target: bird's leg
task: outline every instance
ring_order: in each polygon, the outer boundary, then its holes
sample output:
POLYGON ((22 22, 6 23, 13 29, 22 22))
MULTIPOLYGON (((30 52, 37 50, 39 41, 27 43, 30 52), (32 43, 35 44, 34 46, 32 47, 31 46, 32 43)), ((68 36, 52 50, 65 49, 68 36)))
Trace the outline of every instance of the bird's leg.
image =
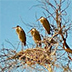
POLYGON ((40 45, 40 48, 42 48, 42 45, 40 45))
POLYGON ((38 46, 38 44, 36 44, 36 49, 38 46))
POLYGON ((22 47, 21 51, 22 50, 23 52, 23 46, 24 48, 23 43, 21 43, 22 47))
POLYGON ((45 30, 45 38, 47 33, 45 30))

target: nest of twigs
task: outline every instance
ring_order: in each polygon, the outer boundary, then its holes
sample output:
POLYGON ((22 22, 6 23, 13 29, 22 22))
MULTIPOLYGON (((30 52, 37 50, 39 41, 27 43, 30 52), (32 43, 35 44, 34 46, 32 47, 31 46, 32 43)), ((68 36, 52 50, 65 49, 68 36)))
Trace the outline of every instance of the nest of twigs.
POLYGON ((46 68, 46 69, 50 71, 53 69, 49 67, 50 64, 50 66, 54 64, 55 58, 53 56, 55 53, 57 49, 58 45, 58 43, 55 47, 54 45, 54 49, 52 51, 50 50, 54 44, 53 43, 49 43, 47 39, 46 43, 47 42, 45 46, 43 48, 41 47, 33 48, 29 48, 25 50, 19 51, 21 52, 16 52, 16 50, 14 50, 3 48, 0 52, 1 52, 0 59, 0 71, 7 71, 5 70, 10 71, 6 69, 10 69, 10 70, 15 68, 15 69, 20 67, 24 67, 26 65, 31 66, 29 67, 33 66, 37 65, 37 64, 42 66, 46 68), (4 64, 6 65, 3 65, 4 64))
POLYGON ((39 48, 35 48, 33 49, 29 49, 21 51, 17 53, 13 56, 9 58, 7 58, 7 60, 14 59, 20 59, 18 60, 23 61, 23 64, 27 64, 31 66, 31 65, 38 64, 42 65, 46 64, 50 64, 51 60, 50 55, 49 56, 48 51, 45 50, 47 49, 39 48))

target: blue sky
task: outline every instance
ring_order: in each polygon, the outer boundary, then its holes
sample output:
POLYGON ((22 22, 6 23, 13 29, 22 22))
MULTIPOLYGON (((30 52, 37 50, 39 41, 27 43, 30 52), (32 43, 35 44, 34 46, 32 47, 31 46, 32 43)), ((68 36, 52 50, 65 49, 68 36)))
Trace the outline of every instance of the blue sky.
MULTIPOLYGON (((33 5, 37 5, 39 3, 35 0, 23 0, 25 1, 21 0, 1 0, 0 3, 0 46, 3 44, 6 46, 10 45, 6 43, 8 42, 5 42, 5 40, 9 40, 12 44, 16 44, 16 41, 18 44, 19 40, 18 37, 15 31, 15 30, 12 29, 12 27, 14 27, 18 25, 19 25, 23 28, 27 35, 31 35, 27 33, 31 28, 28 27, 24 24, 23 23, 21 20, 20 15, 25 23, 29 23, 29 24, 33 25, 33 23, 37 24, 35 16, 36 13, 38 18, 41 16, 43 16, 42 10, 43 12, 43 10, 37 7, 32 7, 34 8, 30 9, 33 5)), ((71 11, 72 7, 71 5, 71 9, 70 7, 68 11, 70 15, 69 15, 72 19, 71 11)), ((70 37, 68 39, 69 44, 71 42, 72 40, 72 39, 69 39, 70 37)), ((29 41, 29 42, 34 40, 31 39, 33 38, 29 39, 26 40, 29 41)), ((72 38, 72 35, 70 35, 71 36, 72 38)), ((70 45, 71 47, 71 44, 70 45)))
POLYGON ((37 4, 37 2, 33 0, 29 1, 30 0, 20 1, 4 1, 6 0, 0 2, 1 4, 1 10, 0 15, 1 13, 1 17, 0 21, 1 19, 0 23, 1 21, 0 25, 1 29, 0 27, 1 31, 0 38, 1 42, 0 40, 0 46, 1 44, 8 45, 4 43, 6 43, 5 40, 8 40, 14 44, 15 43, 18 41, 19 41, 19 40, 16 34, 15 30, 12 29, 12 27, 14 27, 18 25, 19 25, 25 30, 26 34, 27 34, 27 33, 31 28, 30 29, 26 27, 28 26, 24 25, 22 21, 21 20, 20 16, 21 16, 24 22, 27 23, 35 23, 36 21, 35 15, 37 8, 30 9, 33 5, 37 4))
MULTIPOLYGON (((16 46, 18 44, 19 40, 17 35, 14 29, 11 28, 14 27, 18 25, 20 25, 24 30, 27 36, 28 35, 31 35, 27 33, 31 28, 28 27, 24 24, 23 23, 21 20, 20 16, 21 16, 24 22, 27 23, 28 23, 34 26, 34 24, 35 24, 39 23, 35 20, 38 20, 35 18, 35 14, 36 14, 38 18, 42 16, 43 16, 43 10, 37 7, 32 7, 34 8, 30 9, 33 5, 37 5, 39 3, 35 0, 0 0, 0 47, 1 49, 3 43, 6 49, 7 48, 13 48, 9 46, 11 45, 9 44, 4 40, 9 40, 12 44, 16 46)), ((71 33, 68 37, 67 42, 70 46, 71 48, 72 46, 72 35, 71 33)), ((69 14, 70 19, 72 19, 72 1, 71 3, 71 9, 70 7, 67 11, 69 14)), ((27 37, 27 41, 30 42, 34 42, 32 38, 30 37, 29 39, 28 36, 27 37)))

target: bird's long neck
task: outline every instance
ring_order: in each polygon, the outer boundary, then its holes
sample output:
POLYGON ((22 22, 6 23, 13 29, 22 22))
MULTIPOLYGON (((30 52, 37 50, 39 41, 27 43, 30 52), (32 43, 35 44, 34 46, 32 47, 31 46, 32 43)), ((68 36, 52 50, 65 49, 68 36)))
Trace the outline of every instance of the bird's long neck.
POLYGON ((16 33, 19 34, 19 29, 16 29, 16 33))

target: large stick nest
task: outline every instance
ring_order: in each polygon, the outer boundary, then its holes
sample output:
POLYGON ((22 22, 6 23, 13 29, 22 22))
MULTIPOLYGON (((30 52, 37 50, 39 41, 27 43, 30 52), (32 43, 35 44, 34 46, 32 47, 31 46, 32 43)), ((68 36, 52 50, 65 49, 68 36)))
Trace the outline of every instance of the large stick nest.
POLYGON ((37 63, 38 64, 42 65, 46 64, 50 64, 51 60, 50 56, 49 55, 48 51, 44 50, 46 49, 40 48, 36 48, 32 49, 29 49, 21 51, 15 54, 14 56, 7 58, 7 60, 14 59, 19 59, 21 62, 22 60, 24 65, 25 63, 29 65, 33 65, 37 63))

